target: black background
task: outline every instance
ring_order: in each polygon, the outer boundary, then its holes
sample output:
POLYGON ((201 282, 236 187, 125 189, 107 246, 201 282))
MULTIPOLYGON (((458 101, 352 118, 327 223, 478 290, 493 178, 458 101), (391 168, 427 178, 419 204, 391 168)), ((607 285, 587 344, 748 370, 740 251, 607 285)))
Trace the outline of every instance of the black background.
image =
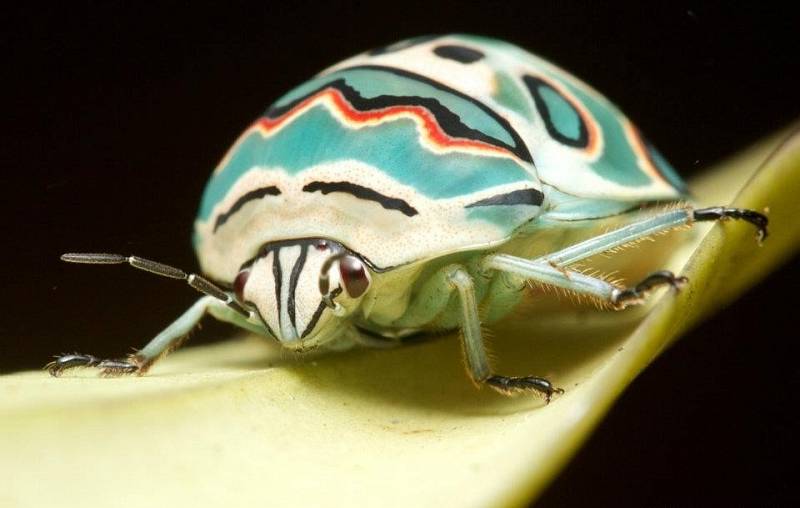
MULTIPOLYGON (((508 39, 573 71, 618 103, 686 176, 800 117, 798 48, 800 16, 776 5, 734 9, 725 4, 677 2, 665 7, 523 2, 431 2, 421 5, 290 1, 204 8, 190 1, 159 9, 113 3, 71 2, 61 10, 41 5, 4 12, 3 79, 5 85, 0 180, 3 191, 3 276, 0 329, 0 371, 40 367, 52 353, 75 350, 116 357, 140 345, 197 298, 188 288, 126 269, 66 266, 57 260, 65 250, 134 253, 189 269, 196 267, 189 240, 192 222, 206 177, 238 133, 274 99, 325 66, 366 49, 413 35, 444 32, 478 33, 508 39)), ((626 506, 787 503, 796 490, 784 461, 795 453, 798 380, 795 313, 798 266, 795 260, 661 356, 621 398, 606 421, 540 501, 541 506, 619 505, 626 506)), ((221 334, 227 328, 211 325, 196 341, 221 334)))

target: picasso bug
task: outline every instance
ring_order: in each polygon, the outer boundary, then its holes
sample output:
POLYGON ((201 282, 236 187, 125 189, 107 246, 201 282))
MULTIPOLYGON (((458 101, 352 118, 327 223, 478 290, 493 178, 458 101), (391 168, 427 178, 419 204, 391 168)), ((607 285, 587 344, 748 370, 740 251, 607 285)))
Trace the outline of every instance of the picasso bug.
POLYGON ((285 348, 301 352, 320 347, 398 344, 414 334, 460 329, 468 374, 474 382, 507 394, 529 390, 547 399, 560 390, 544 377, 503 375, 492 370, 482 338, 481 323, 502 319, 524 296, 523 286, 531 281, 586 295, 616 310, 640 303, 649 291, 660 286, 677 287, 687 281, 669 271, 657 271, 627 288, 573 269, 578 262, 660 232, 702 221, 740 219, 757 226, 760 240, 767 236, 767 218, 755 211, 725 207, 693 208, 683 183, 670 166, 616 107, 587 85, 561 69, 507 42, 460 35, 417 38, 375 49, 336 64, 280 98, 241 135, 210 176, 195 224, 194 244, 204 276, 133 256, 105 254, 65 254, 64 261, 103 264, 123 263, 167 277, 182 279, 205 295, 136 354, 119 360, 103 360, 90 355, 63 355, 47 366, 53 375, 76 366, 98 367, 104 375, 144 374, 157 359, 176 346, 205 314, 277 340, 285 348), (592 228, 611 216, 624 222, 620 227, 571 244, 546 243, 548 232, 592 228), (545 254, 526 255, 535 244, 545 254))

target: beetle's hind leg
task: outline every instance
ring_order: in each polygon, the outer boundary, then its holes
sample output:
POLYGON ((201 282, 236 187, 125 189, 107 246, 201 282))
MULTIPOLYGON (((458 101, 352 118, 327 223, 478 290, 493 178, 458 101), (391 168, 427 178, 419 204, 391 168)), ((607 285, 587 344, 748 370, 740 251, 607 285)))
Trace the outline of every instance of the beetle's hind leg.
POLYGON ((759 241, 763 241, 768 235, 768 230, 767 228, 768 220, 766 216, 758 212, 747 209, 733 208, 719 206, 693 210, 693 221, 714 221, 730 219, 743 220, 752 224, 757 227, 759 241))
POLYGON ((616 309, 642 303, 647 293, 658 287, 667 285, 677 289, 687 282, 687 278, 677 276, 666 270, 654 272, 637 284, 627 288, 619 287, 604 280, 586 275, 566 267, 584 259, 636 241, 647 236, 699 221, 734 219, 743 220, 757 226, 759 241, 767 236, 767 217, 757 212, 745 209, 720 207, 693 209, 688 207, 665 212, 589 239, 548 255, 531 260, 503 254, 496 254, 485 257, 483 264, 484 268, 514 274, 522 278, 565 289, 583 295, 589 296, 616 309))
POLYGON ((525 376, 515 377, 499 375, 492 371, 486 351, 481 332, 480 321, 475 295, 473 279, 463 267, 454 265, 448 273, 448 281, 458 293, 462 312, 461 320, 462 342, 469 374, 476 384, 484 384, 506 395, 510 395, 517 392, 528 392, 533 391, 541 394, 548 404, 553 394, 563 393, 562 389, 553 387, 552 383, 544 378, 533 376, 525 376))
POLYGON ((768 221, 767 217, 760 213, 752 210, 736 208, 716 207, 697 209, 687 207, 668 211, 640 220, 604 234, 593 237, 551 254, 535 259, 535 262, 561 267, 567 266, 592 256, 597 255, 639 240, 645 237, 697 222, 726 220, 730 219, 743 220, 756 226, 759 242, 768 236, 767 225, 768 221))
POLYGON ((129 374, 143 374, 161 357, 180 346, 187 336, 209 309, 215 305, 227 309, 226 304, 210 296, 201 298, 174 322, 156 336, 142 349, 126 358, 118 359, 101 359, 92 355, 80 354, 68 354, 59 356, 45 367, 51 375, 57 377, 66 370, 78 367, 99 368, 102 376, 111 377, 129 374))

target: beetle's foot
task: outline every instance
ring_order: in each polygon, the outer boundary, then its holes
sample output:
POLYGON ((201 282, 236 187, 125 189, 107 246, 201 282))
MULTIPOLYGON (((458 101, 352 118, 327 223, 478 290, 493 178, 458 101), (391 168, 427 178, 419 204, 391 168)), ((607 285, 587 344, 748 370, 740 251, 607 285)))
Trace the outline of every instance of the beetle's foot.
POLYGON ((663 285, 668 285, 676 289, 680 289, 684 284, 688 282, 688 278, 683 276, 677 277, 670 271, 663 270, 652 273, 634 287, 620 290, 612 295, 611 302, 614 307, 618 309, 622 309, 628 306, 642 303, 647 293, 653 289, 663 285))
POLYGON ((136 357, 135 355, 125 359, 111 360, 103 360, 97 367, 101 369, 100 374, 101 377, 117 377, 128 374, 140 374, 144 373, 141 363, 136 361, 136 357))
POLYGON ((126 359, 101 359, 91 355, 74 353, 57 356, 55 360, 47 364, 45 367, 52 376, 58 377, 65 371, 73 368, 82 367, 90 367, 100 369, 100 375, 104 377, 114 377, 127 374, 143 373, 143 364, 136 354, 126 359))
POLYGON ((551 382, 544 378, 531 376, 524 376, 516 377, 497 375, 492 375, 484 381, 487 384, 499 392, 505 395, 511 395, 520 392, 533 390, 540 393, 544 398, 547 404, 549 403, 553 394, 562 394, 565 390, 558 388, 554 388, 551 382))
POLYGON ((752 224, 758 229, 758 240, 760 244, 768 235, 768 219, 764 214, 748 209, 721 207, 710 207, 693 211, 693 217, 695 221, 710 221, 730 219, 743 220, 752 224))

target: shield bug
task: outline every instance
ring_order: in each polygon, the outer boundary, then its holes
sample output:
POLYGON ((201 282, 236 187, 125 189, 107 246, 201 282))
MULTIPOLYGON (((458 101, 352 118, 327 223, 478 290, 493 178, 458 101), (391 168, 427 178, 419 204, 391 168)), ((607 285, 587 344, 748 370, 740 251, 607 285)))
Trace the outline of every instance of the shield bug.
POLYGON ((125 263, 156 274, 183 280, 205 295, 135 355, 111 361, 81 354, 63 355, 47 366, 54 376, 73 366, 97 366, 106 375, 142 373, 183 338, 205 314, 277 340, 284 347, 298 351, 343 344, 402 343, 408 336, 433 330, 461 330, 468 374, 476 384, 489 386, 502 393, 535 392, 548 399, 559 390, 548 380, 537 376, 507 377, 492 370, 482 339, 478 305, 484 306, 490 319, 501 319, 521 297, 520 288, 529 280, 591 297, 616 309, 640 303, 649 290, 665 285, 677 287, 686 280, 667 271, 657 271, 627 288, 573 269, 577 262, 651 235, 696 222, 738 218, 757 226, 760 240, 767 236, 767 218, 755 211, 725 207, 693 208, 682 180, 625 116, 599 93, 563 70, 511 44, 491 39, 459 35, 417 38, 375 49, 336 64, 280 98, 239 137, 210 177, 196 219, 194 241, 203 276, 137 257, 108 254, 64 254, 62 260, 81 263, 125 263), (526 256, 527 246, 543 242, 544 231, 588 226, 610 217, 624 218, 624 226, 576 243, 550 245, 545 255, 526 256))

